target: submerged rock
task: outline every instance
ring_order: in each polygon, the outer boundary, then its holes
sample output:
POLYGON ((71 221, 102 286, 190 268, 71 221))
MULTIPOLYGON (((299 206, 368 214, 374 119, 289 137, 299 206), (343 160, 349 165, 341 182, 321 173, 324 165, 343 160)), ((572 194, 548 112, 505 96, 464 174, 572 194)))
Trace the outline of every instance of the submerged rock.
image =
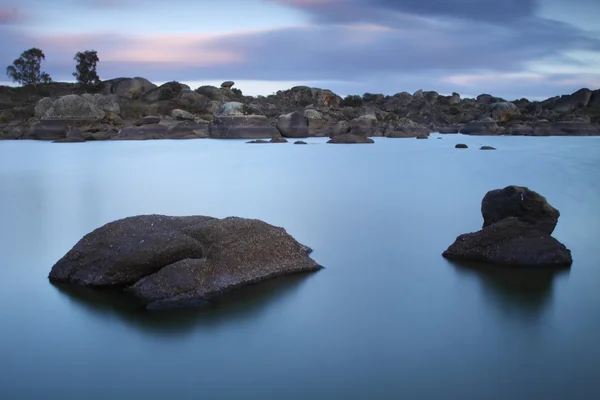
POLYGON ((374 141, 366 136, 358 135, 347 133, 341 134, 333 137, 326 143, 337 144, 367 144, 374 143, 374 141))
POLYGON ((282 228, 271 225, 259 220, 231 217, 220 219, 204 216, 177 217, 161 215, 140 215, 113 221, 87 234, 64 256, 52 268, 48 278, 53 282, 60 282, 92 287, 121 288, 136 298, 148 309, 169 308, 202 304, 226 292, 242 286, 293 273, 317 271, 323 268, 309 257, 310 249, 298 242, 282 228))
POLYGON ((465 149, 469 147, 465 144, 457 144, 456 143, 455 148, 460 149, 465 149))
POLYGON ((559 212, 547 202, 545 198, 537 193, 524 187, 510 186, 503 189, 493 190, 487 193, 482 201, 481 211, 484 218, 483 229, 477 232, 460 235, 452 245, 442 253, 444 257, 452 260, 473 261, 510 266, 529 267, 570 267, 572 263, 571 252, 561 243, 551 236, 559 216, 559 212))
POLYGON ((491 146, 483 146, 479 148, 481 149, 479 150, 495 150, 497 149, 491 146))

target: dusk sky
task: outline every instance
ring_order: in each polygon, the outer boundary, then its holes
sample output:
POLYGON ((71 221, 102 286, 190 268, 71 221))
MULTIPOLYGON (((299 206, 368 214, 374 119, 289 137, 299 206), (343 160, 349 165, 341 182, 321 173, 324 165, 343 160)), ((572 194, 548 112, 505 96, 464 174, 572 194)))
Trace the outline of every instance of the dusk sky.
MULTIPOLYGON (((393 94, 401 91, 434 90, 446 95, 456 91, 466 97, 487 93, 511 99, 524 97, 535 99, 570 93, 582 87, 600 89, 600 1, 592 0, 188 0, 0 0, 0 60, 3 70, 23 51, 34 46, 42 49, 47 57, 41 68, 58 81, 71 81, 76 51, 96 50, 100 59, 98 70, 101 79, 142 76, 158 84, 176 79, 195 88, 203 84, 217 85, 226 80, 233 80, 246 95, 268 94, 299 84, 331 89, 341 95, 371 93, 393 94)), ((3 73, 0 84, 9 84, 9 78, 3 73)))

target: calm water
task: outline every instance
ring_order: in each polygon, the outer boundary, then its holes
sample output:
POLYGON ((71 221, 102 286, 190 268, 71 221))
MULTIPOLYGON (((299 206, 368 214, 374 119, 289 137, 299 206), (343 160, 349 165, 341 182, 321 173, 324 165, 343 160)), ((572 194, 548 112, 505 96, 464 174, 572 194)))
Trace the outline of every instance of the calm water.
POLYGON ((248 145, 241 141, 207 140, 85 143, 64 145, 25 141, 0 141, 0 399, 132 399, 136 398, 367 399, 600 399, 600 263, 597 255, 600 231, 600 137, 554 138, 445 136, 428 140, 379 138, 374 145, 325 145, 323 139, 309 139, 310 145, 248 145), (46 280, 51 266, 86 233, 114 219, 142 213, 252 217, 285 227, 290 234, 314 249, 313 257, 327 268, 309 277, 287 279, 256 286, 207 309, 160 313, 133 313, 93 292, 63 292, 46 280), (459 235, 481 227, 480 202, 486 191, 511 184, 526 185, 544 195, 562 213, 554 235, 573 251, 574 263, 570 272, 560 274, 464 268, 444 260, 440 254, 459 235), (478 151, 482 144, 498 147, 498 151, 478 151), (453 149, 458 141, 470 145, 468 150, 453 149))

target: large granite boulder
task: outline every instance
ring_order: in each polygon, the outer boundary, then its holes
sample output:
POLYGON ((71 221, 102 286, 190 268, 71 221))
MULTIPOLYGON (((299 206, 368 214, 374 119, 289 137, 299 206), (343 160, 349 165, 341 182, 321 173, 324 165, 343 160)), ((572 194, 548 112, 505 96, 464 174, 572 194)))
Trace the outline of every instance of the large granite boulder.
POLYGON ((147 103, 153 103, 161 101, 166 101, 174 99, 180 96, 181 92, 185 90, 190 91, 189 86, 180 83, 175 81, 171 81, 173 82, 168 82, 158 87, 152 89, 148 91, 141 96, 140 100, 147 103))
POLYGON ((557 268, 570 267, 572 263, 571 252, 557 240, 548 234, 537 230, 531 225, 520 221, 516 218, 510 217, 492 225, 488 226, 477 232, 460 235, 452 245, 443 253, 444 257, 449 259, 493 264, 518 267, 542 267, 557 268))
POLYGON ((387 126, 385 130, 385 135, 389 138, 407 138, 424 137, 428 137, 431 131, 430 129, 423 125, 417 123, 407 118, 401 118, 396 121, 390 122, 387 126))
POLYGON ((221 219, 204 216, 177 217, 161 215, 140 215, 111 222, 96 229, 86 235, 52 267, 48 278, 53 282, 103 288, 125 288, 126 293, 132 295, 148 309, 157 309, 201 305, 231 290, 288 274, 317 271, 323 268, 309 257, 310 249, 298 242, 283 229, 258 220, 232 217, 221 219))
POLYGON ((588 105, 592 97, 592 91, 586 88, 583 88, 570 95, 563 96, 554 103, 554 110, 558 112, 570 112, 576 109, 576 108, 585 107, 588 105))
POLYGON ((25 135, 25 138, 36 140, 50 140, 54 141, 66 138, 70 128, 66 122, 62 120, 43 120, 32 123, 25 135))
POLYGON ((266 116, 258 115, 242 115, 238 116, 217 116, 213 124, 209 125, 209 134, 211 138, 234 139, 260 139, 276 137, 280 136, 280 132, 271 123, 266 116))
POLYGON ((119 78, 107 81, 104 82, 106 88, 104 92, 106 94, 113 94, 130 99, 137 99, 141 98, 143 94, 157 87, 157 86, 146 79, 139 77, 133 78, 119 78))
POLYGON ((121 114, 120 105, 117 96, 113 95, 89 94, 84 94, 80 96, 87 100, 93 104, 101 110, 107 113, 112 113, 116 115, 121 114))
MULTIPOLYGON (((69 95, 61 96, 50 106, 40 118, 42 119, 75 120, 101 120, 107 115, 103 110, 94 103, 83 97, 75 94, 71 94, 69 95)), ((48 104, 47 100, 41 99, 45 102, 39 108, 40 113, 48 104)))
POLYGON ((444 257, 453 260, 480 262, 510 266, 525 267, 570 267, 572 263, 571 252, 551 235, 556 225, 559 215, 559 211, 549 205, 545 198, 537 193, 524 187, 514 186, 509 186, 503 189, 493 190, 487 193, 483 199, 481 209, 484 219, 483 229, 477 232, 460 235, 452 245, 443 253, 444 257))
POLYGON ((283 137, 292 138, 305 138, 309 136, 309 132, 308 125, 307 121, 302 113, 297 111, 292 113, 287 114, 280 117, 277 122, 276 127, 279 131, 283 137))
POLYGON ((375 136, 377 125, 377 116, 371 114, 361 116, 350 121, 350 131, 353 135, 362 136, 375 136))
POLYGON ((243 103, 237 102, 227 102, 222 104, 219 111, 216 114, 216 116, 227 117, 248 115, 247 108, 243 103))
POLYGON ((507 121, 511 116, 520 114, 520 110, 514 103, 510 102, 497 102, 489 105, 489 111, 490 117, 496 121, 507 121))
POLYGON ((187 120, 176 123, 176 125, 170 126, 164 134, 164 139, 186 139, 205 138, 209 138, 209 131, 208 124, 199 124, 193 121, 187 120))
POLYGON ((475 121, 471 121, 461 128, 460 133, 471 135, 495 135, 501 132, 502 130, 496 123, 496 121, 491 118, 487 117, 480 120, 475 121))
POLYGON ((517 186, 508 186, 504 188, 490 191, 483 197, 481 208, 482 215, 484 219, 483 227, 489 226, 506 218, 510 217, 514 217, 521 221, 529 224, 535 226, 537 230, 551 234, 554 230, 556 226, 560 215, 559 211, 550 205, 547 201, 545 197, 525 187, 517 186))

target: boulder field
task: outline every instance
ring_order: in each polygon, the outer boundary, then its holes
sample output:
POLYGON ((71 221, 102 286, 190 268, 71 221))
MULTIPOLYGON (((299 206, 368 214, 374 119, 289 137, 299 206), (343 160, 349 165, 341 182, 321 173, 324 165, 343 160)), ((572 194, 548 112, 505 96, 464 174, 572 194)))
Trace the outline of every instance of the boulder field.
POLYGON ((370 143, 366 138, 377 136, 392 138, 427 138, 431 132, 477 135, 517 135, 540 136, 563 135, 600 135, 600 90, 581 89, 572 94, 554 97, 540 102, 521 99, 510 101, 487 94, 462 99, 458 93, 445 96, 432 91, 402 92, 390 96, 369 93, 343 98, 326 89, 298 86, 266 96, 244 96, 239 89, 231 89, 235 82, 225 81, 220 87, 202 86, 194 90, 178 82, 170 82, 157 86, 142 77, 109 79, 87 91, 75 84, 55 83, 41 85, 36 89, 0 86, 0 138, 46 140, 65 142, 100 140, 190 139, 200 138, 251 139, 330 137, 332 143, 370 143))

